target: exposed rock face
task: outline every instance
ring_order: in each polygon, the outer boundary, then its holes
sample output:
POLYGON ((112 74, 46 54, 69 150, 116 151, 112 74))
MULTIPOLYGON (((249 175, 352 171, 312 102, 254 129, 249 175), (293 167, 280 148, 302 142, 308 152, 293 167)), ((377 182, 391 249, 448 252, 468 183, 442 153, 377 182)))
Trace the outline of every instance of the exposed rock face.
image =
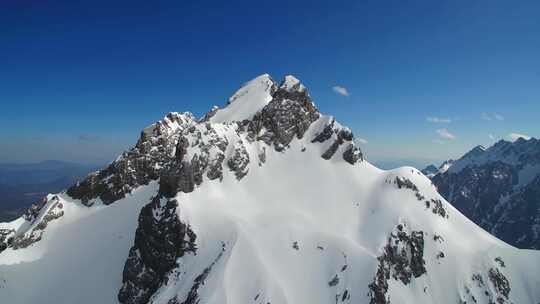
POLYGON ((31 222, 33 222, 38 216, 44 206, 46 205, 47 201, 47 197, 44 197, 40 202, 33 204, 23 213, 23 217, 26 221, 31 222))
POLYGON ((258 113, 254 116, 253 120, 249 122, 248 129, 251 133, 251 138, 260 138, 268 144, 273 144, 276 151, 282 151, 287 147, 294 137, 302 138, 310 125, 320 117, 320 114, 314 105, 309 95, 305 89, 301 91, 282 86, 272 94, 273 100, 258 113))
POLYGON ((116 160, 103 170, 91 174, 83 181, 68 189, 67 194, 74 198, 79 199, 85 204, 92 205, 92 200, 99 198, 107 205, 122 198, 133 189, 141 185, 145 185, 159 177, 161 168, 170 160, 176 147, 179 133, 197 123, 191 113, 169 113, 164 119, 143 130, 135 147, 124 153, 116 160))
POLYGON ((343 159, 349 163, 354 164, 359 161, 363 161, 363 155, 359 147, 356 146, 350 143, 343 154, 343 159))
POLYGON ((342 144, 349 141, 349 143, 342 156, 344 160, 353 165, 357 162, 363 160, 363 155, 360 149, 353 141, 354 137, 352 131, 348 128, 339 126, 332 118, 329 123, 325 127, 322 132, 318 133, 312 140, 311 142, 314 143, 316 142, 323 143, 330 139, 334 138, 334 141, 329 147, 321 156, 322 158, 327 160, 333 157, 333 156, 342 144))
POLYGON ((399 176, 395 178, 394 183, 397 185, 398 189, 408 189, 412 191, 415 195, 418 201, 424 201, 426 209, 431 210, 433 214, 439 215, 444 218, 448 218, 448 214, 446 210, 443 206, 442 200, 436 199, 428 199, 421 193, 416 185, 410 180, 403 177, 399 176))
POLYGON ((533 138, 529 140, 520 139, 515 142, 500 141, 490 148, 477 147, 452 164, 447 171, 437 174, 431 178, 440 194, 465 215, 477 224, 504 241, 520 248, 540 249, 540 141, 533 138))
POLYGON ((235 145, 234 149, 234 153, 232 157, 228 160, 228 165, 231 170, 235 172, 236 179, 240 179, 246 175, 248 171, 247 167, 250 161, 249 155, 242 141, 238 141, 235 145))
POLYGON ((12 236, 15 232, 15 230, 13 229, 0 229, 0 253, 6 249, 11 245, 12 241, 12 236))
MULTIPOLYGON (((229 144, 228 139, 216 131, 210 120, 219 109, 214 108, 198 122, 191 113, 170 113, 163 119, 144 129, 135 147, 124 153, 106 168, 100 171, 90 174, 87 178, 68 189, 67 194, 90 206, 99 198, 104 204, 110 204, 124 197, 135 188, 160 178, 166 182, 162 183, 164 195, 172 196, 179 191, 190 192, 194 190, 195 186, 201 184, 205 176, 211 180, 223 178, 223 162, 226 161, 229 168, 234 171, 239 180, 247 173, 247 166, 250 160, 243 143, 235 141, 234 154, 228 161, 225 153, 229 144), (190 156, 190 149, 199 150, 190 156)), ((306 88, 294 77, 288 75, 279 87, 268 77, 271 100, 249 120, 227 123, 225 128, 235 128, 238 134, 246 134, 246 139, 251 142, 258 140, 273 146, 276 151, 283 151, 295 137, 301 139, 312 123, 319 119, 321 115, 312 101, 306 88)), ((360 149, 352 143, 353 135, 349 129, 339 126, 333 120, 313 142, 321 142, 334 137, 334 144, 321 156, 329 160, 335 153, 340 145, 346 142, 351 142, 343 154, 343 159, 352 164, 363 159, 360 149)), ((260 164, 264 163, 266 157, 264 149, 259 158, 260 164)), ((241 89, 239 95, 231 97, 230 104, 240 97, 244 93, 241 89)))
POLYGON ((196 249, 195 242, 196 237, 192 230, 180 221, 176 213, 178 205, 177 201, 155 196, 152 202, 142 208, 139 218, 139 223, 135 237, 135 244, 130 250, 129 255, 124 267, 123 276, 123 284, 117 298, 121 303, 140 304, 147 303, 149 299, 162 283, 168 272, 177 266, 176 260, 188 253, 195 253, 196 249))
POLYGON ((45 214, 39 218, 39 211, 35 215, 36 209, 29 213, 34 214, 32 224, 31 230, 23 234, 15 236, 12 241, 10 245, 15 250, 22 248, 25 248, 40 240, 48 224, 52 221, 56 220, 64 215, 63 204, 59 200, 57 196, 53 196, 50 200, 45 199, 40 208, 40 210, 44 210, 45 214))
POLYGON ((392 279, 401 281, 405 285, 409 284, 413 278, 417 278, 426 273, 424 257, 424 233, 421 231, 414 231, 408 232, 404 225, 400 223, 390 235, 387 244, 383 250, 383 254, 377 258, 379 262, 377 272, 373 281, 369 286, 370 291, 369 295, 371 304, 386 304, 391 302, 387 296, 388 288, 388 280, 392 279))

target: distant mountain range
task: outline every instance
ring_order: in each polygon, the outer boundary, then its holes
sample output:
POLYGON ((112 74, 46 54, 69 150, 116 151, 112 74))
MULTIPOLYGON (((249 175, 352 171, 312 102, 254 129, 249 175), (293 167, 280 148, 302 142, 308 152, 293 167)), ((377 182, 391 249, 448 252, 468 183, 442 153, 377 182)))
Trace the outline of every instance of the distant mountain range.
POLYGON ((432 179, 440 194, 444 197, 461 212, 483 228, 499 238, 519 248, 540 249, 540 141, 534 138, 528 139, 520 138, 514 142, 501 140, 488 148, 481 146, 476 147, 455 161, 450 160, 437 168, 431 165, 422 170, 424 174, 432 179))
POLYGON ((98 166, 74 163, 56 160, 48 160, 43 162, 22 164, 8 163, 0 164, 0 221, 9 221, 21 215, 21 213, 33 203, 40 201, 45 195, 63 190, 70 186, 79 179, 85 176, 90 172, 96 170, 98 166))

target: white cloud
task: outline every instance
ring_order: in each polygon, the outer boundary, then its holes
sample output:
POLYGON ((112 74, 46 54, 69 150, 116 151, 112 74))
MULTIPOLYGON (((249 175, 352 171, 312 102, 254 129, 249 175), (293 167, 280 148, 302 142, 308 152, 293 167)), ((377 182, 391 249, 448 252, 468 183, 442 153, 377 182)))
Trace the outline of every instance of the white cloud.
POLYGON ((528 140, 532 137, 529 136, 524 134, 516 133, 510 133, 508 136, 512 141, 516 141, 517 139, 522 138, 528 140))
POLYGON ((427 122, 436 123, 451 123, 452 120, 449 118, 444 118, 431 116, 425 118, 427 122))
POLYGON ((492 120, 491 116, 488 114, 484 112, 482 113, 481 114, 481 118, 484 120, 488 120, 488 121, 492 120))
POLYGON ((501 116, 503 115, 497 113, 489 114, 485 112, 482 112, 480 118, 487 121, 495 120, 502 121, 504 120, 504 116, 501 116))
POLYGON ((357 138, 359 137, 355 138, 355 142, 358 144, 367 144, 368 142, 367 140, 363 138, 357 138))
POLYGON ((340 95, 344 96, 348 96, 350 95, 348 91, 345 87, 339 86, 335 86, 331 89, 333 89, 333 91, 340 95))
POLYGON ((452 139, 456 139, 456 136, 454 134, 450 133, 448 129, 444 128, 440 129, 437 129, 436 131, 439 135, 442 138, 454 140, 452 139))
POLYGON ((494 135, 490 134, 488 134, 488 137, 492 140, 494 141, 495 139, 494 135))

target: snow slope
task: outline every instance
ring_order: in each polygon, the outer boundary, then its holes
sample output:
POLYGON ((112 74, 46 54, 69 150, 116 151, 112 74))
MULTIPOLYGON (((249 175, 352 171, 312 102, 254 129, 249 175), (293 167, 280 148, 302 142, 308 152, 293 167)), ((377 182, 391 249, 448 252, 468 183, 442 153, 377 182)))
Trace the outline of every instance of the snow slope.
POLYGON ((272 92, 276 90, 274 82, 268 74, 263 74, 250 81, 245 84, 234 94, 229 98, 227 107, 223 109, 219 109, 211 119, 211 122, 216 123, 221 123, 229 121, 239 121, 252 118, 255 113, 261 109, 272 100, 272 92))
MULTIPOLYGON (((74 193, 85 193, 84 198, 76 199, 65 193, 50 196, 38 212, 3 227, 15 230, 13 245, 0 253, 0 303, 118 303, 117 295, 126 285, 126 271, 139 271, 139 279, 152 273, 152 261, 141 255, 148 244, 155 250, 171 253, 151 242, 171 227, 168 223, 176 218, 195 234, 196 251, 184 249, 187 239, 174 245, 184 248, 148 300, 138 302, 138 297, 124 298, 123 303, 356 303, 535 303, 540 302, 540 252, 516 249, 493 237, 463 216, 439 195, 429 179, 411 166, 385 171, 371 165, 354 146, 351 133, 328 116, 313 112, 305 86, 288 76, 279 87, 268 75, 262 75, 248 83, 231 97, 229 105, 198 122, 183 119, 183 125, 163 129, 147 128, 134 150, 116 160, 124 164, 146 141, 159 144, 148 149, 154 154, 162 146, 165 161, 152 164, 164 168, 160 179, 138 185, 123 198, 109 203, 94 174, 88 187, 74 193), (150 215, 159 229, 150 235, 138 213, 157 195, 159 199, 150 215), (209 161, 199 184, 191 175, 186 184, 185 173, 195 171, 194 159, 209 161), (171 219, 167 217, 163 204, 175 200, 179 203, 171 219), (179 191, 170 191, 170 175, 177 176, 173 183, 179 191), (219 159, 223 164, 222 171, 212 169, 219 159), (103 196, 85 196, 88 189, 103 196), (133 252, 138 265, 128 264, 133 252), (248 126, 236 121, 253 120, 248 126), (280 119, 266 123, 274 114, 280 119), (292 128, 299 132, 290 137, 292 128)), ((104 176, 104 185, 116 190, 115 176, 110 169, 104 176)), ((129 190, 138 176, 118 177, 129 190)), ((122 173, 140 170, 145 166, 122 167, 122 173)))

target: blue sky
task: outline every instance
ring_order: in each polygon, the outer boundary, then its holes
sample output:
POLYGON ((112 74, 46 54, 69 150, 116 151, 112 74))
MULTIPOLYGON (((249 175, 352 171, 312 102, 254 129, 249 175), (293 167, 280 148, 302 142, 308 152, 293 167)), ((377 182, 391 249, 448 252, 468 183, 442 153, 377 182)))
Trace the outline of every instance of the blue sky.
POLYGON ((540 89, 540 1, 532 1, 306 1, 281 2, 269 1, 230 2, 220 1, 132 1, 128 2, 94 1, 9 1, 0 9, 0 30, 2 45, 0 49, 0 162, 26 162, 54 159, 99 163, 110 161, 120 152, 135 143, 141 129, 172 111, 190 111, 199 117, 214 104, 222 105, 240 84, 262 73, 269 73, 279 81, 285 74, 293 74, 304 82, 321 111, 334 115, 367 142, 363 147, 369 160, 382 164, 423 164, 457 157, 478 144, 488 145, 514 132, 539 137, 540 89), (334 90, 335 85, 345 88, 350 95, 344 96, 334 90))

